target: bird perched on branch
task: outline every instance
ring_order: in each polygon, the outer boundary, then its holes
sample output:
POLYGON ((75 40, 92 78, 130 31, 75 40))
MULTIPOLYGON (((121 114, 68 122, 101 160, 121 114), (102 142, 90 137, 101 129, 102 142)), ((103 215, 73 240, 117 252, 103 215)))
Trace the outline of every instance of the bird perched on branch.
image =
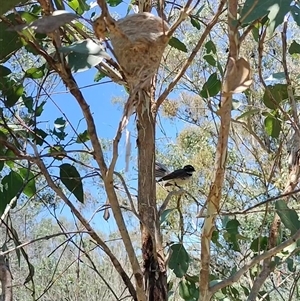
POLYGON ((183 169, 178 169, 164 176, 156 182, 165 182, 164 186, 172 186, 172 185, 176 186, 180 188, 180 186, 185 185, 192 177, 194 171, 195 173, 195 170, 193 166, 191 165, 187 165, 182 168, 183 169))

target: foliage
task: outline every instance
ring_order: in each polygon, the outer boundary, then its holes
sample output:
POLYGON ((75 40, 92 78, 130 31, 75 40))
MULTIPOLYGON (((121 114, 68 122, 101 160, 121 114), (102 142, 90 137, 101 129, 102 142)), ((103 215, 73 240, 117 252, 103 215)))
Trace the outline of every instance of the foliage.
MULTIPOLYGON (((124 12, 149 10, 146 1, 131 2, 126 8, 122 1, 98 1, 94 8, 86 0, 56 1, 8 1, 0 7, 0 189, 1 241, 0 268, 6 267, 1 261, 3 256, 9 261, 14 284, 12 288, 16 300, 82 299, 97 300, 145 300, 155 295, 157 300, 292 300, 299 290, 299 244, 300 232, 298 194, 300 136, 299 131, 299 60, 300 46, 297 35, 300 24, 298 3, 291 1, 265 0, 197 2, 193 9, 187 4, 164 1, 164 5, 152 3, 158 14, 165 17, 172 29, 158 38, 166 46, 160 68, 150 86, 148 77, 131 78, 113 50, 110 36, 122 37, 143 51, 143 59, 149 55, 148 35, 137 41, 119 30, 118 24, 106 10, 113 14, 116 7, 124 12), (154 146, 156 159, 174 170, 190 163, 197 169, 192 179, 185 187, 171 189, 155 183, 154 170, 147 169, 154 164, 154 146), (123 120, 115 105, 109 102, 112 88, 124 104, 123 120)), ((127 63, 139 63, 137 55, 128 57, 127 63)), ((1 275, 1 281, 10 281, 1 275)))

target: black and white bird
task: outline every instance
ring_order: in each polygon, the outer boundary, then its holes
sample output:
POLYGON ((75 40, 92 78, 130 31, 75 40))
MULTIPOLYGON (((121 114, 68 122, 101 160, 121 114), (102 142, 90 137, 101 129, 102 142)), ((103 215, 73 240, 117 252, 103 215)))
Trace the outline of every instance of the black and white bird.
POLYGON ((187 165, 182 168, 183 169, 178 169, 164 176, 157 181, 158 182, 165 182, 164 185, 165 186, 171 186, 173 185, 179 187, 186 184, 192 177, 193 173, 195 170, 193 166, 191 165, 187 165))
POLYGON ((170 173, 170 172, 167 167, 163 164, 158 162, 155 162, 155 177, 157 178, 161 178, 165 176, 170 173))

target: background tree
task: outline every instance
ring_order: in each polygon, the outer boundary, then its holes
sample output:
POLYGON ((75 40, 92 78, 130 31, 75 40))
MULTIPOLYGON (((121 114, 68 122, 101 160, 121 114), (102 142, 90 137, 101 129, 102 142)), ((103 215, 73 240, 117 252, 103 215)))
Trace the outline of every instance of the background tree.
POLYGON ((293 1, 226 0, 201 2, 138 1, 131 4, 113 0, 92 2, 83 1, 8 1, 0 7, 0 109, 1 230, 0 277, 4 300, 94 299, 173 300, 292 300, 298 297, 298 242, 300 234, 297 202, 299 170, 298 64, 300 48, 296 33, 300 24, 298 3, 293 1), (189 163, 196 168, 197 174, 187 186, 169 191, 155 182, 154 165, 157 159, 173 170, 189 163), (111 103, 112 94, 116 101, 111 103))

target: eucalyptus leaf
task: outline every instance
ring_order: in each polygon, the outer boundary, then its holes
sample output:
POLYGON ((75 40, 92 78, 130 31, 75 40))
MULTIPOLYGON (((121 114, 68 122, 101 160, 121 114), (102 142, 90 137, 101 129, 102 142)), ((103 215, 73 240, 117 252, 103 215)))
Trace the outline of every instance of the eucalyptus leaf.
POLYGON ((76 42, 75 42, 69 46, 60 47, 58 51, 65 53, 74 52, 83 54, 94 55, 99 55, 107 59, 111 58, 100 43, 96 43, 92 40, 91 39, 88 39, 76 42))
POLYGON ((187 252, 182 244, 175 244, 171 246, 172 253, 170 257, 169 264, 169 268, 173 270, 175 274, 178 278, 182 278, 186 273, 188 269, 190 260, 190 258, 187 252))
POLYGON ((185 52, 187 52, 187 50, 186 45, 177 38, 176 37, 172 37, 169 41, 169 45, 172 47, 177 49, 178 50, 185 52))
POLYGON ((71 193, 73 193, 79 202, 84 203, 83 185, 81 179, 80 175, 75 166, 73 166, 67 163, 60 165, 60 178, 62 182, 71 193))

